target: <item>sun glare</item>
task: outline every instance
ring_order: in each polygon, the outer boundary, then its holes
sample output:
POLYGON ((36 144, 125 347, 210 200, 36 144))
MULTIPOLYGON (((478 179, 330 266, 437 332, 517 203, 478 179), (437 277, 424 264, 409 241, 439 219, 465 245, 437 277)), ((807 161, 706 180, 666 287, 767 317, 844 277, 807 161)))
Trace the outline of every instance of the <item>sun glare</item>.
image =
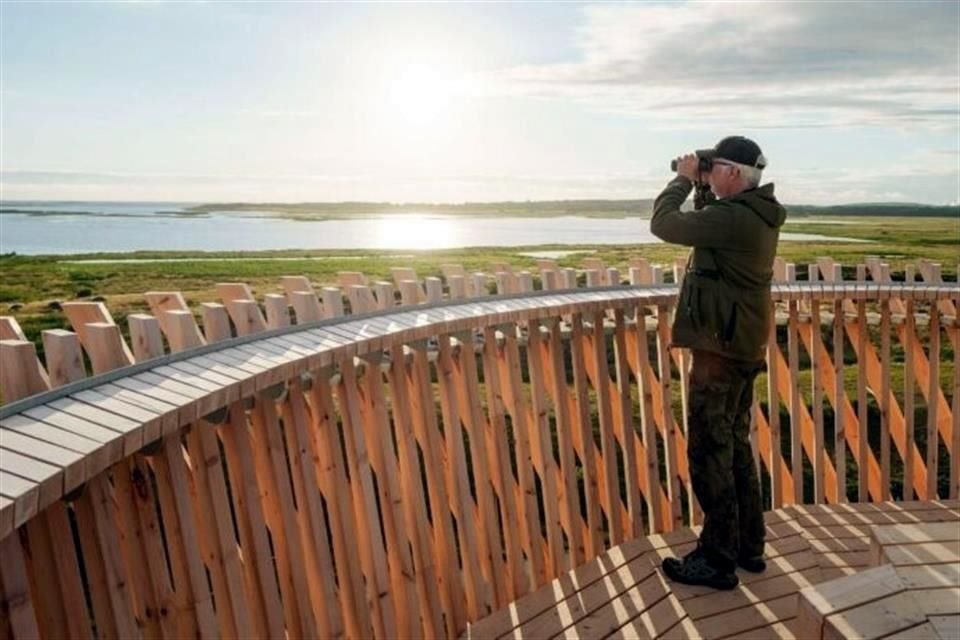
POLYGON ((385 248, 406 249, 433 249, 449 247, 453 243, 454 227, 449 219, 429 216, 415 215, 386 216, 380 222, 378 232, 378 246, 385 248))
POLYGON ((439 121, 447 117, 458 92, 459 77, 450 69, 437 65, 421 63, 410 63, 397 68, 388 79, 385 107, 388 111, 391 121, 398 125, 421 128, 430 125, 442 124, 439 121))

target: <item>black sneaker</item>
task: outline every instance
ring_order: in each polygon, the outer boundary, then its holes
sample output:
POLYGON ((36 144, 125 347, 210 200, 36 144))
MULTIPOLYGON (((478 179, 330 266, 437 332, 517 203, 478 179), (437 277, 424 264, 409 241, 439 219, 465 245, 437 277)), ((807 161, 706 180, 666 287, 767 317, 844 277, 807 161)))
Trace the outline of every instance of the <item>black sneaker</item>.
POLYGON ((699 547, 685 556, 682 560, 675 558, 668 558, 663 560, 662 567, 665 573, 672 581, 684 584, 710 587, 715 589, 726 590, 734 589, 740 582, 735 573, 722 571, 711 565, 699 547))
POLYGON ((761 573, 765 571, 766 567, 766 563, 761 554, 757 556, 748 557, 742 556, 738 558, 738 566, 747 571, 753 573, 761 573))

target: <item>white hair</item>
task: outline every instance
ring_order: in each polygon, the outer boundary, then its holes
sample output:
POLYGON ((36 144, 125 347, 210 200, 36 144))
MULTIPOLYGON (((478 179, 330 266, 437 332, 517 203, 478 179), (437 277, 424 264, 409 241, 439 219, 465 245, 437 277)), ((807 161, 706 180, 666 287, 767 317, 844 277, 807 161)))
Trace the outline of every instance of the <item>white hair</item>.
POLYGON ((741 176, 749 189, 755 188, 759 186, 762 176, 762 169, 724 159, 724 161, 734 166, 738 169, 741 176))

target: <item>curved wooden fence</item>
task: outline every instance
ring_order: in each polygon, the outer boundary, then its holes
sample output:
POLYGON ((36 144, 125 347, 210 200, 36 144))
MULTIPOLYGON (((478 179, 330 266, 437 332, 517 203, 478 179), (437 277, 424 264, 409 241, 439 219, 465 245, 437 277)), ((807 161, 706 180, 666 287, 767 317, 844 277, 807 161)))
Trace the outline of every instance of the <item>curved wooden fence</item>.
MULTIPOLYGON (((147 294, 154 315, 129 316, 130 346, 101 304, 64 305, 75 331, 45 332, 45 367, 25 339, 0 340, 0 381, 7 404, 0 411, 0 637, 455 637, 474 621, 626 539, 700 522, 685 456, 686 353, 667 347, 676 284, 555 290, 565 274, 543 275, 545 291, 439 302, 441 283, 398 277, 403 300, 415 306, 393 307, 390 285, 349 284, 347 300, 355 315, 343 316, 340 290, 315 293, 304 279, 285 279, 286 296, 267 296, 264 312, 244 285, 220 285, 225 305, 204 305, 202 330, 179 294, 147 294)), ((753 410, 752 442, 769 504, 957 497, 960 487, 957 285, 877 282, 776 283, 773 288, 779 326, 770 335, 767 377, 753 410)), ((483 290, 464 274, 447 274, 451 295, 483 290)), ((529 288, 529 281, 503 273, 500 290, 529 288)), ((17 338, 15 322, 6 318, 0 329, 17 338)))

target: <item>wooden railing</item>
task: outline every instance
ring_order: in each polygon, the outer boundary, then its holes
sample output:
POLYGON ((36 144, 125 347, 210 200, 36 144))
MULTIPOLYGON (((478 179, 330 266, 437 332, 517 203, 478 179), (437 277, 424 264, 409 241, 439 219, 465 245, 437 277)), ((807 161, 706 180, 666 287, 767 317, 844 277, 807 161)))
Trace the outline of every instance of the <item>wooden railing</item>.
MULTIPOLYGON (((532 292, 530 276, 500 271, 497 297, 461 298, 484 293, 486 278, 447 271, 450 300, 440 301, 443 281, 395 273, 404 307, 393 306, 392 284, 343 283, 353 315, 344 317, 341 290, 325 289, 318 296, 304 278, 284 278, 285 295, 267 296, 262 309, 244 284, 218 285, 224 305, 203 305, 201 327, 178 293, 147 294, 153 314, 129 316, 129 345, 102 304, 68 303, 63 308, 75 330, 44 333, 45 365, 10 317, 2 321, 0 347, 0 387, 8 404, 0 408, 0 635, 17 637, 454 637, 474 621, 624 540, 700 522, 685 457, 686 353, 668 347, 676 285, 659 283, 659 270, 639 263, 630 269, 631 281, 654 283, 624 288, 616 270, 588 269, 588 289, 554 289, 576 283, 570 271, 544 269, 542 292, 532 292)), ((960 391, 956 284, 893 283, 879 264, 854 283, 830 279, 773 285, 779 327, 769 336, 767 384, 753 410, 752 442, 770 507, 791 503, 956 498, 960 489, 960 391), (941 384, 941 362, 953 375, 941 384)))

